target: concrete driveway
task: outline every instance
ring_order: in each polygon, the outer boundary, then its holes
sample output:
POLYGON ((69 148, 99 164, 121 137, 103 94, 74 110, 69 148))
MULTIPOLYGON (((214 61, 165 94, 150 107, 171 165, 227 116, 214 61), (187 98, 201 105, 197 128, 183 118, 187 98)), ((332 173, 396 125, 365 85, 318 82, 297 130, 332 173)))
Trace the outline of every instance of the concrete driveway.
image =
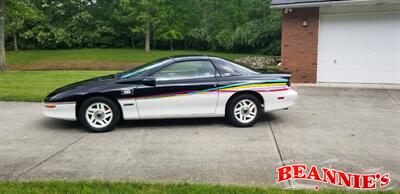
MULTIPOLYGON (((232 184, 273 185, 276 178, 275 170, 279 165, 293 163, 303 163, 336 168, 340 170, 362 173, 389 172, 392 179, 391 187, 397 186, 400 179, 400 90, 335 88, 295 87, 300 95, 297 105, 286 111, 279 111, 266 114, 262 120, 252 128, 235 128, 226 123, 224 119, 194 119, 135 121, 124 122, 113 132, 101 134, 86 133, 76 123, 48 119, 41 116, 39 103, 0 102, 0 179, 94 179, 156 181, 181 181, 232 184)), ((279 186, 290 187, 311 187, 316 183, 292 181, 279 186)))

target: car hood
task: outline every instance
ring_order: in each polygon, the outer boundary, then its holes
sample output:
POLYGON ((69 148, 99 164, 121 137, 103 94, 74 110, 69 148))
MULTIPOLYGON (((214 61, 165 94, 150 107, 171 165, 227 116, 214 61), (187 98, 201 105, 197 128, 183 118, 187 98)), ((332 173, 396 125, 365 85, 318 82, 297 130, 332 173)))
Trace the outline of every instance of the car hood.
POLYGON ((115 74, 111 74, 113 75, 109 75, 97 77, 81 81, 73 83, 67 85, 57 89, 48 96, 50 96, 54 95, 58 93, 73 89, 84 86, 90 85, 97 84, 100 82, 104 82, 111 81, 119 79, 115 74))

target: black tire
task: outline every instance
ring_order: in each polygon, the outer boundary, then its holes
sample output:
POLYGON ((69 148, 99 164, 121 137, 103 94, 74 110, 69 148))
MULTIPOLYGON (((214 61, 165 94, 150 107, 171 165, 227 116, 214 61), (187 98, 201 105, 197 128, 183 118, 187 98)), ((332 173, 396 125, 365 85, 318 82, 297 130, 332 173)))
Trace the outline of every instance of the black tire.
POLYGON ((263 112, 263 108, 262 108, 260 100, 255 96, 251 94, 242 94, 235 96, 232 99, 231 98, 227 104, 226 111, 226 117, 232 125, 236 126, 237 127, 250 127, 252 126, 258 121, 261 116, 263 112), (235 107, 237 106, 239 102, 243 101, 244 100, 248 100, 254 103, 257 109, 255 111, 255 116, 251 121, 247 122, 243 122, 239 120, 240 119, 235 116, 234 110, 235 112, 235 107))
POLYGON ((119 106, 113 101, 108 98, 104 97, 93 97, 84 101, 82 105, 81 105, 79 109, 78 116, 79 121, 88 131, 97 133, 106 132, 112 131, 116 126, 119 123, 121 115, 120 112, 121 112, 119 106), (112 116, 109 122, 106 126, 102 127, 93 127, 89 122, 86 117, 86 111, 88 110, 89 106, 91 106, 96 103, 103 103, 107 105, 111 110, 112 116))

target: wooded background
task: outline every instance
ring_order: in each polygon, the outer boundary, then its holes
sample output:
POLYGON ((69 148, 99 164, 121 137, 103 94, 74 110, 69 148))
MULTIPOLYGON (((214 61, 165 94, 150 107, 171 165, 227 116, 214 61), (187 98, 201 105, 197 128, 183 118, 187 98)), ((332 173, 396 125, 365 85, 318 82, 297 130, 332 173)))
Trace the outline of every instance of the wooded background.
POLYGON ((279 10, 273 10, 269 8, 270 0, 5 0, 5 41, 6 49, 12 50, 25 49, 56 49, 79 48, 146 48, 146 50, 155 49, 183 49, 214 50, 238 52, 250 52, 274 55, 279 55, 280 49, 281 14, 279 10))

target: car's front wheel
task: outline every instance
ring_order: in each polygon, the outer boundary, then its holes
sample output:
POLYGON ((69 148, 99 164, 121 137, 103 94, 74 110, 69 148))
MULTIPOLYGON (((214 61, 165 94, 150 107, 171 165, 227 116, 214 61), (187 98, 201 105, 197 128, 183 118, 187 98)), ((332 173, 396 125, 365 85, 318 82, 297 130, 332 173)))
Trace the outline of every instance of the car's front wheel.
POLYGON ((236 96, 228 102, 226 114, 227 119, 235 126, 240 127, 250 127, 254 125, 260 117, 263 111, 262 112, 262 107, 259 99, 253 95, 249 94, 244 94, 236 96))
POLYGON ((78 114, 79 120, 84 127, 88 130, 92 132, 106 132, 110 131, 114 129, 118 123, 120 119, 120 115, 119 106, 113 101, 107 98, 103 97, 94 97, 85 101, 80 108, 78 114))

